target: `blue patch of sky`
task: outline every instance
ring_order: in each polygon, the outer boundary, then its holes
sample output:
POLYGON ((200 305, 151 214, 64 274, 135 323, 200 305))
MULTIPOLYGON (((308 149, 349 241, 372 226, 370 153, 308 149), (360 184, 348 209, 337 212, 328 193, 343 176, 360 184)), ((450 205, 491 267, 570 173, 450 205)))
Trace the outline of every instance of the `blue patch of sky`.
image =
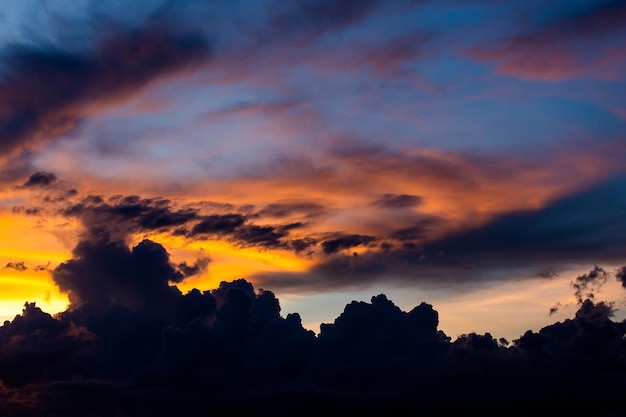
POLYGON ((486 98, 462 102, 452 102, 422 110, 421 115, 423 119, 440 122, 429 124, 439 129, 424 130, 420 128, 420 123, 416 124, 414 130, 421 142, 440 147, 453 147, 492 150, 527 151, 531 153, 536 146, 553 146, 574 141, 588 135, 607 135, 624 123, 617 118, 588 102, 574 102, 558 97, 529 100, 519 98, 514 101, 504 99, 486 98))
POLYGON ((489 92, 489 85, 461 87, 451 93, 435 94, 419 93, 394 87, 358 91, 359 81, 337 78, 322 88, 317 103, 320 109, 324 111, 326 126, 339 132, 349 132, 371 141, 386 141, 388 145, 409 145, 456 149, 512 150, 519 151, 548 143, 555 145, 587 136, 607 137, 618 131, 623 131, 625 122, 612 113, 589 101, 572 100, 566 97, 540 95, 541 83, 518 83, 526 88, 512 91, 512 97, 505 92, 489 92))
POLYGON ((419 23, 419 27, 427 30, 444 34, 450 30, 477 27, 488 21, 492 22, 491 30, 496 29, 502 29, 506 28, 503 24, 500 28, 501 11, 502 5, 506 6, 506 1, 499 4, 494 3, 490 4, 474 2, 469 2, 464 4, 459 2, 427 2, 422 6, 418 7, 414 12, 412 18, 419 23), (494 18, 498 15, 498 19, 494 18))
POLYGON ((460 55, 455 51, 443 51, 437 55, 427 60, 418 60, 414 65, 417 72, 427 80, 429 80, 436 89, 443 89, 442 94, 446 96, 464 94, 476 94, 489 88, 491 68, 483 63, 476 62, 460 55))

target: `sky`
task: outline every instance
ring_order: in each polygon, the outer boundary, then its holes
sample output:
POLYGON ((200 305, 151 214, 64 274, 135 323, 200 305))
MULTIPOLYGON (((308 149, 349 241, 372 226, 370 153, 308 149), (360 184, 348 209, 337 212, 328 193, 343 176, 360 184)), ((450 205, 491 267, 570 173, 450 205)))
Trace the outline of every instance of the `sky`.
MULTIPOLYGON (((623 344, 626 292, 626 2, 607 0, 506 1, 472 0, 293 0, 140 0, 3 0, 0 4, 0 318, 0 397, 17 407, 39 407, 60 392, 70 396, 78 375, 90 375, 92 395, 115 392, 130 374, 151 387, 166 380, 185 381, 216 390, 212 377, 238 384, 221 366, 245 358, 238 371, 260 384, 297 384, 286 368, 295 366, 303 380, 330 392, 344 383, 361 393, 356 361, 362 358, 376 373, 383 368, 345 347, 357 339, 379 355, 407 354, 402 346, 429 358, 448 355, 440 368, 420 368, 452 397, 463 384, 447 385, 443 376, 455 371, 472 375, 469 357, 491 351, 493 377, 498 367, 514 372, 546 353, 616 357, 623 344), (278 360, 265 351, 277 340, 295 350, 278 360), (330 370, 338 357, 349 362, 341 375, 330 370), (375 342, 377 336, 397 341, 394 351, 375 342), (30 383, 38 399, 20 390, 30 383), (357 338, 367 326, 371 338, 357 338), (266 378, 273 366, 276 380, 266 378)), ((405 356, 390 367, 398 372, 388 387, 399 387, 412 377, 402 372, 405 356)), ((151 403, 155 390, 136 397, 151 403)), ((563 369, 558 361, 541 376, 563 369)), ((490 385, 496 397, 509 395, 490 385)), ((422 382, 410 386, 425 393, 422 382)), ((178 392, 171 404, 184 402, 178 392)))
MULTIPOLYGON (((425 300, 442 314, 441 328, 452 337, 478 330, 510 339, 572 315, 578 308, 572 286, 576 278, 598 266, 614 275, 626 262, 626 100, 626 7, 622 1, 361 1, 144 1, 132 3, 118 1, 6 0, 0 6, 0 220, 2 224, 0 247, 0 315, 9 320, 21 311, 25 301, 37 303, 46 312, 59 313, 86 300, 58 276, 67 263, 84 259, 81 250, 93 243, 118 243, 131 249, 145 238, 164 246, 179 274, 171 282, 183 291, 216 289, 221 282, 242 278, 279 296, 284 312, 299 312, 306 327, 318 333, 320 324, 331 322, 351 300, 363 301, 384 293, 406 310, 425 300)), ((596 299, 612 302, 619 316, 626 300, 618 279, 595 289, 596 299)))

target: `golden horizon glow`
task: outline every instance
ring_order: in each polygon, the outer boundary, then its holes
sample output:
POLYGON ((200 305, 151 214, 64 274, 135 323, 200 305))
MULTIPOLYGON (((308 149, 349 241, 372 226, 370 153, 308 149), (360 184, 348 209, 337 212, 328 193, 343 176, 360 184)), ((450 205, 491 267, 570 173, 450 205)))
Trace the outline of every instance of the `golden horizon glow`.
POLYGON ((48 313, 52 314, 65 310, 68 305, 67 295, 59 291, 48 272, 62 262, 71 258, 70 242, 64 241, 65 237, 66 226, 55 228, 57 223, 54 218, 44 221, 35 216, 27 216, 4 209, 0 214, 0 290, 3 294, 0 303, 0 317, 11 320, 15 315, 20 313, 25 302, 34 302, 48 313))
MULTIPOLYGON (((260 270, 271 272, 277 271, 304 272, 311 266, 313 262, 286 250, 261 250, 255 247, 238 247, 229 242, 222 240, 204 240, 188 241, 181 237, 162 234, 148 235, 147 237, 154 241, 163 245, 170 252, 172 263, 185 262, 192 264, 197 257, 208 254, 210 261, 207 271, 200 275, 188 278, 176 285, 181 291, 186 292, 195 287, 202 290, 216 289, 222 281, 230 281, 240 278, 245 278, 254 284, 252 275, 260 270)), ((135 241, 140 240, 136 236, 135 241)))

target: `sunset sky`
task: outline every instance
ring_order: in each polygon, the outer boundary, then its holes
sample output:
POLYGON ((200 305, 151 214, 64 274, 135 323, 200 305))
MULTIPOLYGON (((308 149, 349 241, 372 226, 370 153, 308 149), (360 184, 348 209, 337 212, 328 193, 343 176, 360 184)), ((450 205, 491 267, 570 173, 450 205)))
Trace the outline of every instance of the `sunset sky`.
MULTIPOLYGON (((281 301, 282 313, 299 312, 304 326, 314 331, 340 314, 347 302, 384 294, 407 311, 425 300, 440 313, 440 329, 452 337, 475 331, 509 339, 573 315, 577 308, 576 277, 600 266, 612 276, 626 263, 626 8, 624 1, 563 0, 555 1, 422 0, 298 1, 105 0, 3 0, 0 9, 0 319, 11 320, 28 300, 52 315, 84 301, 66 279, 67 260, 96 259, 103 242, 123 242, 130 248, 147 238, 164 246, 178 271, 170 282, 181 290, 218 288, 220 282, 244 277, 258 288, 272 290, 281 301)), ((620 281, 610 278, 589 289, 597 299, 613 303, 620 318, 625 317, 626 293, 620 281)))

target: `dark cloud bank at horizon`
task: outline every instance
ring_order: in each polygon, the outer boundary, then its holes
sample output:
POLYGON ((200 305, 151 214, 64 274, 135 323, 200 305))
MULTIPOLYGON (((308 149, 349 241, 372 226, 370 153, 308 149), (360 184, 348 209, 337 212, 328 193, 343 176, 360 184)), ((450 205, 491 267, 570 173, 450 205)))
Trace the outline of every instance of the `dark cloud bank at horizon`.
POLYGON ((22 313, 0 327, 0 413, 7 416, 111 416, 224 415, 246 413, 299 413, 303 406, 308 411, 372 412, 376 411, 417 413, 426 410, 496 406, 527 406, 558 405, 562 409, 610 411, 620 403, 626 384, 626 321, 612 322, 613 305, 593 299, 593 289, 611 276, 626 284, 626 267, 612 274, 598 267, 571 282, 580 305, 575 317, 534 331, 529 330, 514 341, 497 340, 490 334, 465 333, 454 340, 438 329, 439 317, 433 306, 423 301, 407 313, 382 294, 371 297, 371 303, 352 301, 334 323, 321 325, 319 335, 303 328, 298 313, 282 316, 279 301, 271 290, 256 290, 245 278, 221 283, 217 289, 202 291, 195 289, 183 294, 176 286, 193 267, 172 264, 164 246, 146 239, 132 248, 100 228, 91 228, 74 250, 74 257, 51 271, 54 281, 71 297, 69 309, 54 316, 27 302, 22 313))

